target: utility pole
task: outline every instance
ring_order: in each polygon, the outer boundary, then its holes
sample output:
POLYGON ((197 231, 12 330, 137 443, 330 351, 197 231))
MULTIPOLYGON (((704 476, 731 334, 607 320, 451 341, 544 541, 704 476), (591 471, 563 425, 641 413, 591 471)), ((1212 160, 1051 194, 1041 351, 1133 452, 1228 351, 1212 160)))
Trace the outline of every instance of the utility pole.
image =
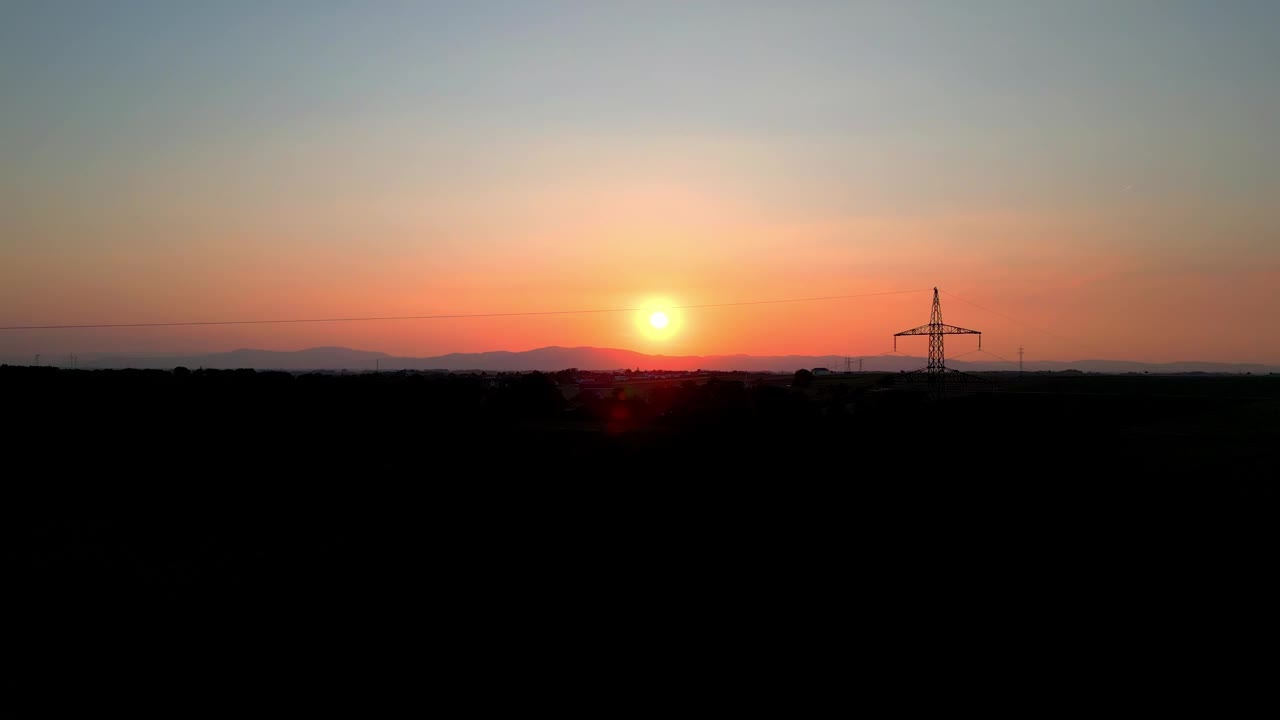
POLYGON ((859 371, 857 372, 862 373, 863 371, 863 358, 859 357, 859 371))
POLYGON ((375 359, 375 373, 380 373, 380 359, 375 359))
POLYGON ((1023 372, 1023 347, 1020 345, 1018 353, 1019 353, 1019 375, 1021 376, 1023 372))
POLYGON ((35 367, 39 367, 40 358, 40 354, 36 353, 38 354, 35 354, 35 367))

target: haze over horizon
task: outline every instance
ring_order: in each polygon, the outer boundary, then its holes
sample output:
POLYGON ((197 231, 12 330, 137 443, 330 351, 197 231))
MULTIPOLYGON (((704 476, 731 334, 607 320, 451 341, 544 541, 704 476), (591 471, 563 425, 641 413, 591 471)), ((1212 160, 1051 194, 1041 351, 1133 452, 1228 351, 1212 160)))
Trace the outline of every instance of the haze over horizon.
MULTIPOLYGON (((405 357, 374 351, 337 347, 319 347, 288 351, 275 351, 244 348, 231 351, 199 354, 128 354, 96 353, 74 356, 45 356, 42 364, 62 368, 171 370, 178 368, 216 370, 254 369, 264 371, 308 372, 313 371, 396 372, 400 371, 499 372, 554 372, 570 369, 585 371, 639 370, 644 371, 727 371, 792 373, 800 369, 826 368, 834 372, 898 373, 916 371, 928 365, 926 356, 906 353, 890 353, 858 358, 834 355, 677 355, 647 354, 620 348, 572 347, 551 346, 524 350, 471 353, 452 353, 429 357, 405 357)), ((1168 374, 1197 373, 1247 375, 1280 374, 1280 366, 1254 363, 1230 363, 1195 361, 1152 363, 1079 357, 1072 360, 1026 360, 1025 369, 1029 373, 1070 371, 1107 374, 1145 373, 1168 374)), ((951 354, 947 362, 950 369, 972 372, 1022 372, 1017 361, 972 349, 951 354)), ((31 358, 0 356, 0 365, 31 365, 31 358)))
MULTIPOLYGON (((643 307, 645 312, 352 323, 0 332, 0 354, 219 352, 240 348, 362 347, 410 357, 552 346, 621 348, 663 355, 872 355, 891 349, 892 334, 928 321, 929 287, 941 287, 945 321, 984 331, 983 346, 1007 358, 1026 345, 1029 358, 1280 363, 1271 305, 1280 263, 1280 4, 1259 2, 885 3, 377 3, 228 3, 5 3, 0 19, 0 326, 531 312, 643 307), (900 291, 919 292, 842 300, 674 310, 670 307, 900 291)), ((948 341, 948 354, 972 349, 968 338, 948 341)), ((923 356, 923 338, 899 348, 923 356)))

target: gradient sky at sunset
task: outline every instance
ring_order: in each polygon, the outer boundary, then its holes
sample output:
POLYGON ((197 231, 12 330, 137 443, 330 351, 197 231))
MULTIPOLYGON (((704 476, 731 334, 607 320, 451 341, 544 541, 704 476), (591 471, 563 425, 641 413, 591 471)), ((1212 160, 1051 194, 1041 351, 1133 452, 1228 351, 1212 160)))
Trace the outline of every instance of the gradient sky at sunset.
MULTIPOLYGON (((1280 363, 1280 329, 1272 291, 1280 282, 1280 2, 583 2, 5 2, 0 3, 0 325, 211 320, 558 310, 746 301, 938 287, 1019 320, 1020 324, 943 296, 946 321, 984 331, 984 347, 1010 358, 1025 344, 1028 359, 1220 360, 1280 363)), ((929 294, 685 311, 670 338, 648 338, 629 314, 208 328, 0 332, 0 354, 291 349, 334 344, 406 355, 586 345, 675 354, 876 354, 891 349, 891 333, 927 322, 929 294)))

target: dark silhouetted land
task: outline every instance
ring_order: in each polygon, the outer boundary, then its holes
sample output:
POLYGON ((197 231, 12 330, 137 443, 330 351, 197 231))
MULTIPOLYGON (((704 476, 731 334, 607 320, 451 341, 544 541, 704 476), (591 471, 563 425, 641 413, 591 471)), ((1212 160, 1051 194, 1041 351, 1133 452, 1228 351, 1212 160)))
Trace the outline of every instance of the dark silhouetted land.
POLYGON ((1280 444, 1280 377, 990 376, 977 390, 935 402, 905 387, 902 375, 873 373, 810 378, 742 373, 605 375, 570 371, 548 374, 290 374, 285 372, 157 370, 83 371, 0 366, 7 434, 3 504, 8 576, 23 593, 55 595, 146 588, 165 594, 192 590, 216 597, 310 588, 344 597, 464 597, 496 609, 514 594, 535 598, 570 589, 595 608, 619 598, 660 606, 672 597, 802 594, 821 604, 846 597, 852 581, 868 592, 902 583, 952 592, 990 582, 1014 583, 1027 592, 1077 592, 1063 577, 1087 572, 1122 584, 1161 568, 1232 568, 1276 541, 1276 449, 1280 444))

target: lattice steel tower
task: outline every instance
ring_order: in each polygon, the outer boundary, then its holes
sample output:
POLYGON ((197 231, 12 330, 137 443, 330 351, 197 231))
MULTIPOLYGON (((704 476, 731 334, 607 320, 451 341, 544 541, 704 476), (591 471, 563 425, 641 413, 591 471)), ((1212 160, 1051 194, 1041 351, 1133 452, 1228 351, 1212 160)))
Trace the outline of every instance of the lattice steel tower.
MULTIPOLYGON (((926 374, 931 394, 939 398, 943 395, 948 371, 945 365, 944 334, 978 334, 979 348, 981 350, 981 332, 943 323, 938 290, 935 286, 930 320, 928 324, 894 334, 894 349, 895 351, 898 336, 929 335, 929 354, 926 368, 913 372, 926 374)), ((960 375, 964 374, 953 370, 951 374, 960 375)))

